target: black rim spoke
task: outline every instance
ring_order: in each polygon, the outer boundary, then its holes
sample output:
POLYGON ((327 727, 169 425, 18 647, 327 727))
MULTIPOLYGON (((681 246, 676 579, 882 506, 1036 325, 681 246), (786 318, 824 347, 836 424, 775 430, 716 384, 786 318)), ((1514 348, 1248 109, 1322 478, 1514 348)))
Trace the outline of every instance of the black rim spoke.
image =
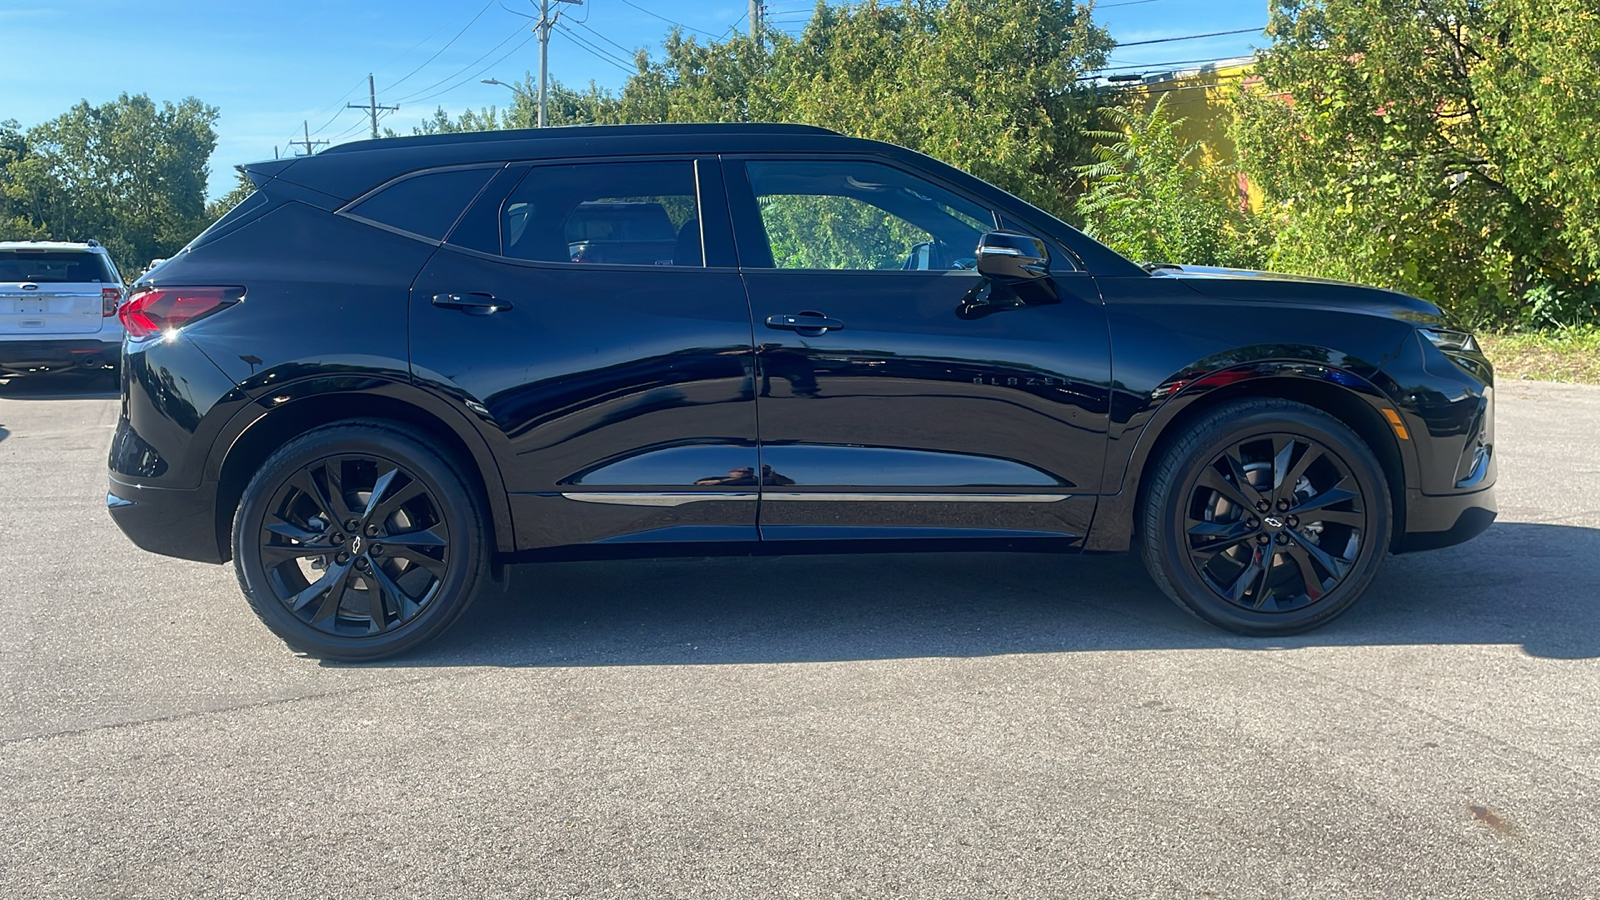
POLYGON ((1337 484, 1321 492, 1309 499, 1289 509, 1287 514, 1303 517, 1309 512, 1322 509, 1342 502, 1359 499, 1359 494, 1343 486, 1352 479, 1346 477, 1337 484))
POLYGON ((1303 582, 1303 588, 1311 601, 1315 601, 1321 598, 1323 591, 1323 577, 1317 574, 1309 554, 1302 544, 1293 544, 1286 548, 1286 554, 1296 565, 1300 572, 1303 582))
POLYGON ((417 476, 392 462, 354 454, 322 459, 294 473, 277 491, 257 544, 260 564, 269 574, 266 582, 289 611, 314 629, 345 638, 384 634, 411 622, 426 609, 451 569, 451 550, 443 506, 417 476))
POLYGON ((414 479, 385 498, 383 496, 389 489, 394 473, 388 473, 374 490, 365 515, 366 520, 373 523, 383 523, 397 510, 409 502, 422 496, 427 492, 422 482, 414 479))
POLYGON ((438 576, 442 576, 446 567, 445 561, 413 548, 396 546, 391 553, 386 547, 386 551, 395 558, 404 560, 419 565, 438 576))
POLYGON ((1247 507, 1254 507, 1265 500, 1251 483, 1248 475, 1240 459, 1240 448, 1236 448, 1223 456, 1225 460, 1234 483, 1243 499, 1243 505, 1247 507))
POLYGON ((327 486, 328 497, 333 506, 328 509, 338 522, 345 523, 353 520, 357 517, 347 502, 341 471, 341 460, 336 459, 323 462, 322 468, 327 486))
MULTIPOLYGON (((1287 481, 1292 492, 1295 479, 1286 477, 1297 442, 1286 437, 1274 437, 1273 442, 1274 449, 1273 464, 1273 479, 1272 490, 1275 494, 1281 491, 1283 484, 1287 481)), ((1307 455, 1302 453, 1302 458, 1307 455)))
POLYGON ((1260 435, 1221 449, 1194 477, 1180 522, 1189 564, 1219 598, 1250 612, 1269 615, 1295 611, 1322 601, 1350 574, 1365 545, 1367 526, 1366 499, 1353 473, 1336 452, 1307 436, 1280 433, 1260 435))
POLYGON ((1358 512, 1323 510, 1317 510, 1304 516, 1304 521, 1343 525, 1359 529, 1365 527, 1365 513, 1358 512))
POLYGON ((1200 485, 1216 491, 1225 497, 1231 502, 1245 508, 1252 508, 1255 502, 1249 498, 1236 486, 1220 473, 1212 466, 1208 466, 1201 478, 1200 485))
POLYGON ((1278 491, 1281 497, 1289 500, 1292 504, 1295 487, 1313 463, 1322 458, 1323 454, 1321 449, 1313 445, 1307 447, 1290 469, 1282 475, 1278 491))
POLYGON ((1306 551, 1310 558, 1336 579, 1342 579, 1348 572, 1352 562, 1340 557, 1333 556, 1307 540, 1302 534, 1291 532, 1292 539, 1306 551))
POLYGON ((378 588, 392 599, 396 613, 402 621, 408 620, 420 610, 419 604, 393 581, 387 573, 378 566, 373 566, 371 570, 372 574, 372 580, 378 588))
POLYGON ((389 535, 382 539, 385 546, 393 546, 419 550, 433 548, 441 548, 447 546, 447 542, 443 536, 437 533, 436 529, 430 528, 421 530, 389 535))

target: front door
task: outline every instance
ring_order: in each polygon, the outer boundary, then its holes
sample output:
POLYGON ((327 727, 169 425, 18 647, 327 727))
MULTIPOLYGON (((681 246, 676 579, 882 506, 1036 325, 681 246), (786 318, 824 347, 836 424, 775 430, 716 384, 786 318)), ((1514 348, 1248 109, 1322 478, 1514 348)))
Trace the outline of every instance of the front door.
POLYGON ((656 160, 510 166, 484 190, 413 284, 410 327, 413 376, 468 409, 496 450, 510 497, 519 550, 598 542, 755 541, 758 470, 750 314, 733 255, 719 168, 715 161, 656 160))
POLYGON ((1082 537, 1087 531, 1104 462, 1110 354, 1105 316, 1091 278, 1075 270, 1063 251, 1051 261, 1056 302, 983 303, 989 287, 973 268, 977 240, 1001 221, 995 211, 921 174, 871 159, 797 160, 753 158, 725 162, 742 272, 754 315, 762 473, 761 536, 767 540, 952 537, 1082 537))

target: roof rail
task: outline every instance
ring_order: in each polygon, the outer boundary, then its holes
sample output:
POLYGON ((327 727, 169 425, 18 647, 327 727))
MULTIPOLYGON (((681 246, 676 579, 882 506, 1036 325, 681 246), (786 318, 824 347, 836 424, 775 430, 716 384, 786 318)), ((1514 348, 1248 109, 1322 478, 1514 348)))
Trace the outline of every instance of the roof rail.
POLYGON ((340 153, 464 143, 488 143, 505 141, 638 136, 644 135, 697 134, 707 135, 728 134, 782 134, 841 135, 836 131, 816 126, 786 123, 664 123, 631 125, 583 125, 525 129, 513 129, 374 139, 344 143, 320 151, 316 156, 340 153))

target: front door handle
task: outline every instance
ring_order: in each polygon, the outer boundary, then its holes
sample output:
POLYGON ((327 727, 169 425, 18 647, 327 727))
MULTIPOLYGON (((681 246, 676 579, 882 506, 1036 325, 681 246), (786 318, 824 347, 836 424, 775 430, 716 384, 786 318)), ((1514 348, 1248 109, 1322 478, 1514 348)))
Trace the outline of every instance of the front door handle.
POLYGON ((806 311, 796 314, 781 314, 768 316, 765 323, 768 328, 794 331, 806 336, 820 335, 828 331, 842 330, 845 325, 841 321, 827 317, 817 312, 806 311))
POLYGON ((460 310, 470 315, 485 316, 513 308, 508 301, 498 300, 491 294, 480 292, 472 292, 463 294, 449 293, 434 294, 431 299, 432 305, 440 308, 460 310))

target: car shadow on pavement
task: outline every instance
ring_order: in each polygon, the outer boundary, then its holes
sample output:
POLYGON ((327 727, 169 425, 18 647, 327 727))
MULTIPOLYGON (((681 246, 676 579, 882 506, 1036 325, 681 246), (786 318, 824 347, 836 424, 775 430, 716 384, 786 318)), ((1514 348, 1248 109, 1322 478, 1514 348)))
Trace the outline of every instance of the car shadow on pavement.
POLYGON ((37 374, 0 379, 0 399, 17 400, 108 399, 117 399, 120 395, 119 387, 111 381, 106 373, 85 374, 77 372, 37 374))
POLYGON ((1188 616, 1159 593, 1133 555, 1079 556, 962 553, 568 562, 517 568, 509 591, 487 590, 451 632, 414 653, 376 666, 582 666, 780 663, 1093 651, 1223 648, 1251 651, 1324 646, 1515 644, 1533 656, 1566 659, 1600 657, 1600 529, 1508 522, 1462 547, 1389 558, 1367 597, 1348 614, 1318 631, 1290 638, 1252 639, 1223 632, 1188 616))

